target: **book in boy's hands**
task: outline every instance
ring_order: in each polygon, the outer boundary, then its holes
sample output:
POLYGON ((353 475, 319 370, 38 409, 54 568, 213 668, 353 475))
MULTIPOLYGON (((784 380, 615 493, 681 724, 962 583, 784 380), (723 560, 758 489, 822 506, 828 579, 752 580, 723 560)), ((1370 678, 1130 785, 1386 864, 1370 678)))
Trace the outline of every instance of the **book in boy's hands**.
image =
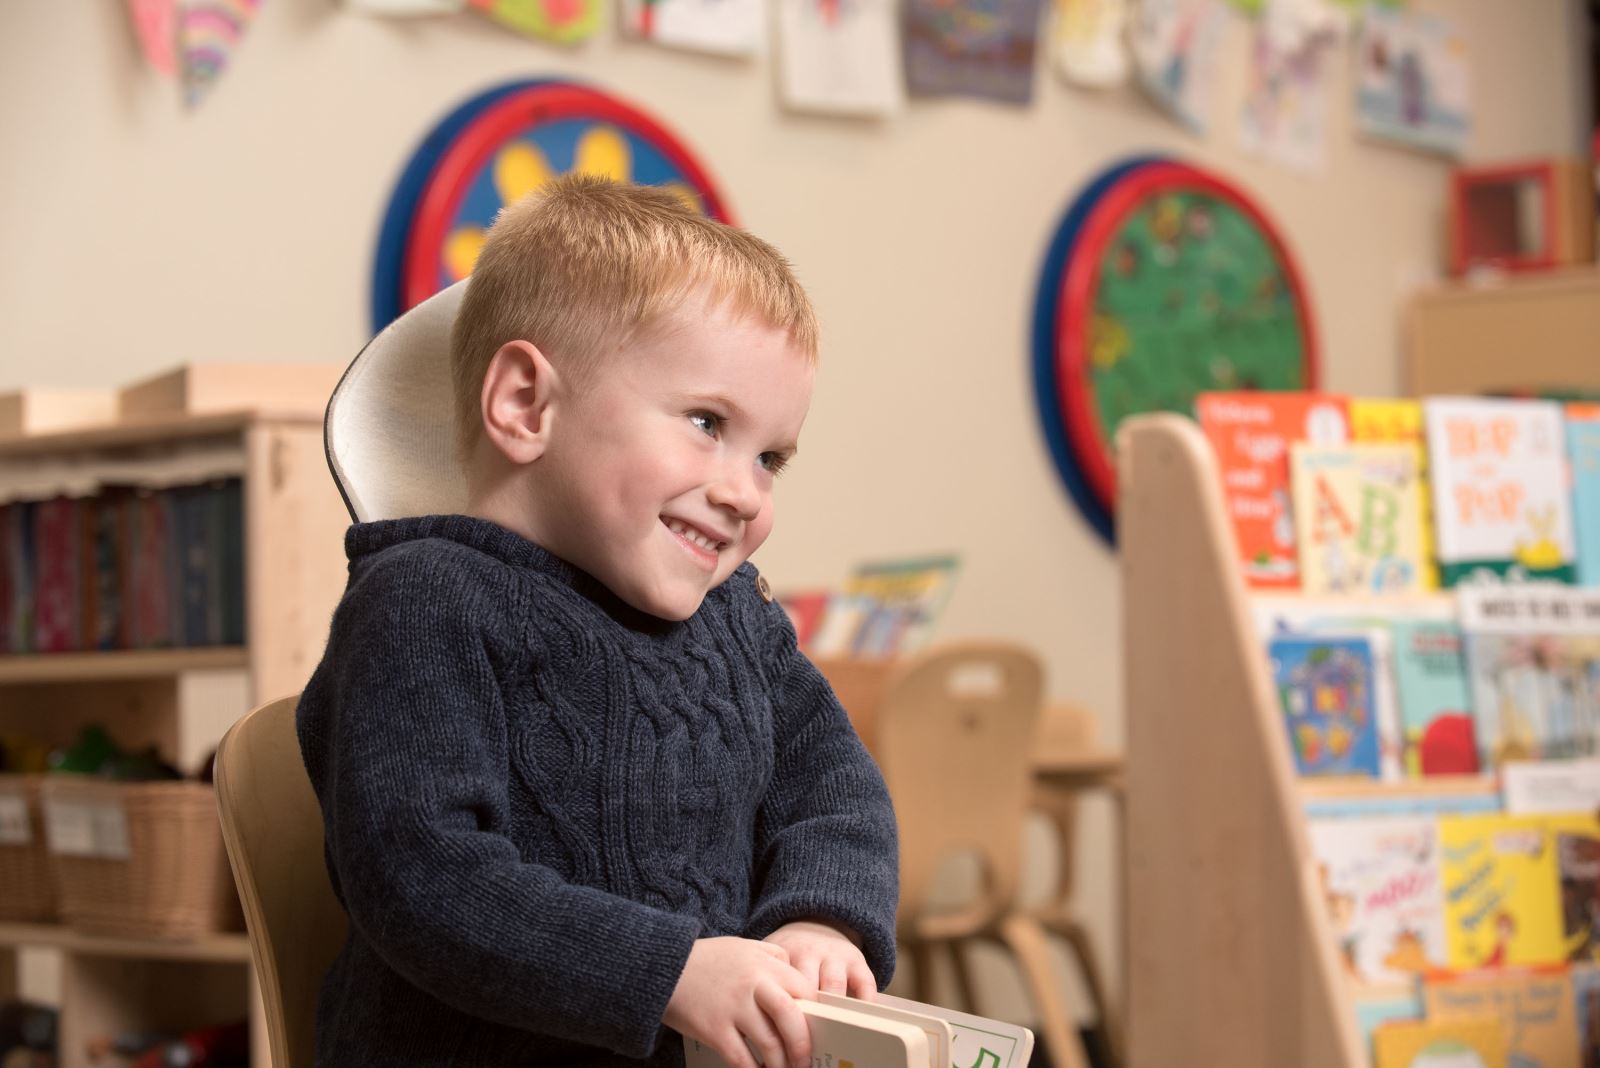
MULTIPOLYGON (((1034 1042, 1032 1031, 1020 1026, 885 995, 869 1002, 823 993, 816 1001, 798 1000, 797 1004, 808 1019, 812 1043, 812 1064, 835 1068, 978 1068, 1026 1068, 1034 1042)), ((686 1068, 725 1068, 725 1061, 709 1047, 692 1038, 685 1038, 686 1068)))

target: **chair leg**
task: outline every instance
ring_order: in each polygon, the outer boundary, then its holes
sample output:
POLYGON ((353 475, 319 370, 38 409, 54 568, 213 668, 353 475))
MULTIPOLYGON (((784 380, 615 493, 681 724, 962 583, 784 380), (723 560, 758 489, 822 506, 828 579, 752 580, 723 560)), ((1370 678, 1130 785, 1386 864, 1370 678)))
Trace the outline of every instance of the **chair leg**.
POLYGON ((981 1015, 976 996, 976 990, 965 952, 968 943, 960 940, 953 940, 948 944, 956 985, 956 989, 962 1003, 962 1010, 974 1014, 981 1015))
POLYGON ((1036 920, 1023 914, 1013 913, 1000 922, 1000 935, 1015 957, 1027 986, 1040 1022, 1041 1035, 1054 1068, 1089 1068, 1088 1057, 1066 1003, 1065 994, 1054 972, 1046 933, 1036 920))
POLYGON ((933 954, 928 943, 921 941, 906 943, 907 955, 911 958, 913 972, 912 987, 914 1001, 933 1004, 934 987, 932 969, 933 954))
POLYGON ((1107 990, 1092 943, 1085 928, 1075 921, 1064 923, 1060 932, 1073 951, 1087 986, 1114 1064, 1121 1065, 1123 1061, 1120 1023, 1108 1000, 1107 990))

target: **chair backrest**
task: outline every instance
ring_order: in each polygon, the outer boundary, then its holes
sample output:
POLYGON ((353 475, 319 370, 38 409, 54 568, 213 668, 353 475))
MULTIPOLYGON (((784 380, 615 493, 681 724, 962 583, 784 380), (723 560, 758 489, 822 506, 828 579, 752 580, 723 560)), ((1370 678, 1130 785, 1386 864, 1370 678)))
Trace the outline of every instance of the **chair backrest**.
POLYGON ((246 714, 224 736, 216 755, 215 783, 226 849, 244 908, 254 966, 264 1004, 273 1068, 310 1068, 314 1063, 314 1020, 316 999, 322 978, 346 939, 347 919, 331 887, 325 867, 321 811, 303 764, 295 732, 296 695, 271 702, 246 714))
POLYGON ((461 511, 465 504, 465 483, 455 456, 449 334, 467 283, 463 279, 408 311, 378 334, 353 360, 330 398, 323 425, 327 461, 352 516, 358 522, 461 511))
POLYGON ((1020 645, 997 642, 972 642, 949 646, 922 656, 890 683, 877 717, 877 754, 899 821, 901 841, 901 895, 899 925, 908 937, 952 937, 981 930, 1015 907, 1020 879, 1022 838, 1031 785, 1031 752, 1042 699, 1042 669, 1036 656, 1020 645), (976 898, 958 910, 936 911, 931 896, 941 868, 951 856, 971 852, 983 865, 984 885, 976 898))

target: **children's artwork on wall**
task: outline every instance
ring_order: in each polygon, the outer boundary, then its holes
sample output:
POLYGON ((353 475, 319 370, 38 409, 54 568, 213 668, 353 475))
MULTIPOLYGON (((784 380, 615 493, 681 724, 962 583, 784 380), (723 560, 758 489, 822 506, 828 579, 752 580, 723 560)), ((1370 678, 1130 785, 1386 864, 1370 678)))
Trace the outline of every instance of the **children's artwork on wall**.
POLYGON ((1058 72, 1067 83, 1089 88, 1107 88, 1121 85, 1128 77, 1130 66, 1123 40, 1123 32, 1127 14, 1127 0, 1055 0, 1049 48, 1058 72))
POLYGON ((785 105, 798 111, 883 118, 900 112, 904 104, 904 89, 901 76, 899 30, 894 0, 779 0, 777 9, 781 97, 785 105))
POLYGON ((574 44, 592 37, 599 28, 602 16, 602 0, 467 0, 469 8, 515 31, 531 38, 562 44, 574 44))
POLYGON ((767 35, 766 5, 760 0, 621 0, 622 31, 629 36, 665 46, 731 56, 754 56, 763 52, 767 35))
POLYGON ((1161 109, 1197 134, 1204 134, 1210 123, 1217 66, 1217 51, 1227 24, 1226 8, 1217 0, 1145 0, 1137 8, 1131 27, 1131 46, 1140 85, 1161 109))
POLYGON ((348 9, 369 15, 389 17, 416 17, 456 13, 466 8, 466 0, 343 0, 344 6, 348 9))
POLYGON ((1329 101, 1329 72, 1344 19, 1332 9, 1303 0, 1272 0, 1253 29, 1248 85, 1239 127, 1240 145, 1247 151, 1285 167, 1306 172, 1321 172, 1325 164, 1329 101))
POLYGON ((169 77, 177 74, 176 37, 177 0, 127 0, 127 6, 141 50, 147 61, 159 72, 169 77))
POLYGON ((186 0, 179 9, 177 26, 178 40, 177 51, 185 101, 191 106, 198 105, 208 94, 226 69, 239 42, 255 15, 259 0, 186 0))
POLYGON ((1244 191, 1214 174, 1174 161, 1141 157, 1112 167, 1094 179, 1069 207, 1046 254, 1036 295, 1033 323, 1034 387, 1042 428, 1062 482, 1092 528, 1111 540, 1116 483, 1111 444, 1120 421, 1133 413, 1153 411, 1191 412, 1198 393, 1215 390, 1298 391, 1317 387, 1315 338, 1309 301, 1299 273, 1279 231, 1244 191))
POLYGON ((907 87, 913 95, 967 95, 1022 105, 1032 100, 1034 64, 1042 0, 908 0, 904 9, 904 40, 907 87))
POLYGON ((390 198, 381 231, 374 266, 372 308, 375 333, 414 305, 471 273, 488 227, 502 207, 514 202, 557 175, 576 171, 662 187, 714 219, 732 222, 721 193, 693 152, 670 130, 638 108, 600 90, 558 81, 517 81, 485 91, 455 109, 428 133, 406 166, 390 198))
POLYGON ((1432 15, 1374 8, 1365 13, 1357 41, 1356 120, 1360 130, 1373 136, 1420 149, 1460 156, 1470 132, 1470 80, 1464 38, 1454 23, 1432 15))

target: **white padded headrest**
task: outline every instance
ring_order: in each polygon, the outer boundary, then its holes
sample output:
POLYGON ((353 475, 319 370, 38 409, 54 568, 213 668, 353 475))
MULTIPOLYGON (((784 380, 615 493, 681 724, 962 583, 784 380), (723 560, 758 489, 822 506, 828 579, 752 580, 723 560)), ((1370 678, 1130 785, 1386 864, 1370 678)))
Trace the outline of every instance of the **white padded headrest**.
POLYGON ((420 515, 461 512, 466 506, 466 482, 454 451, 449 339, 451 328, 468 280, 463 279, 403 314, 374 338, 353 360, 330 398, 325 418, 325 447, 330 468, 354 520, 361 522, 420 515))

